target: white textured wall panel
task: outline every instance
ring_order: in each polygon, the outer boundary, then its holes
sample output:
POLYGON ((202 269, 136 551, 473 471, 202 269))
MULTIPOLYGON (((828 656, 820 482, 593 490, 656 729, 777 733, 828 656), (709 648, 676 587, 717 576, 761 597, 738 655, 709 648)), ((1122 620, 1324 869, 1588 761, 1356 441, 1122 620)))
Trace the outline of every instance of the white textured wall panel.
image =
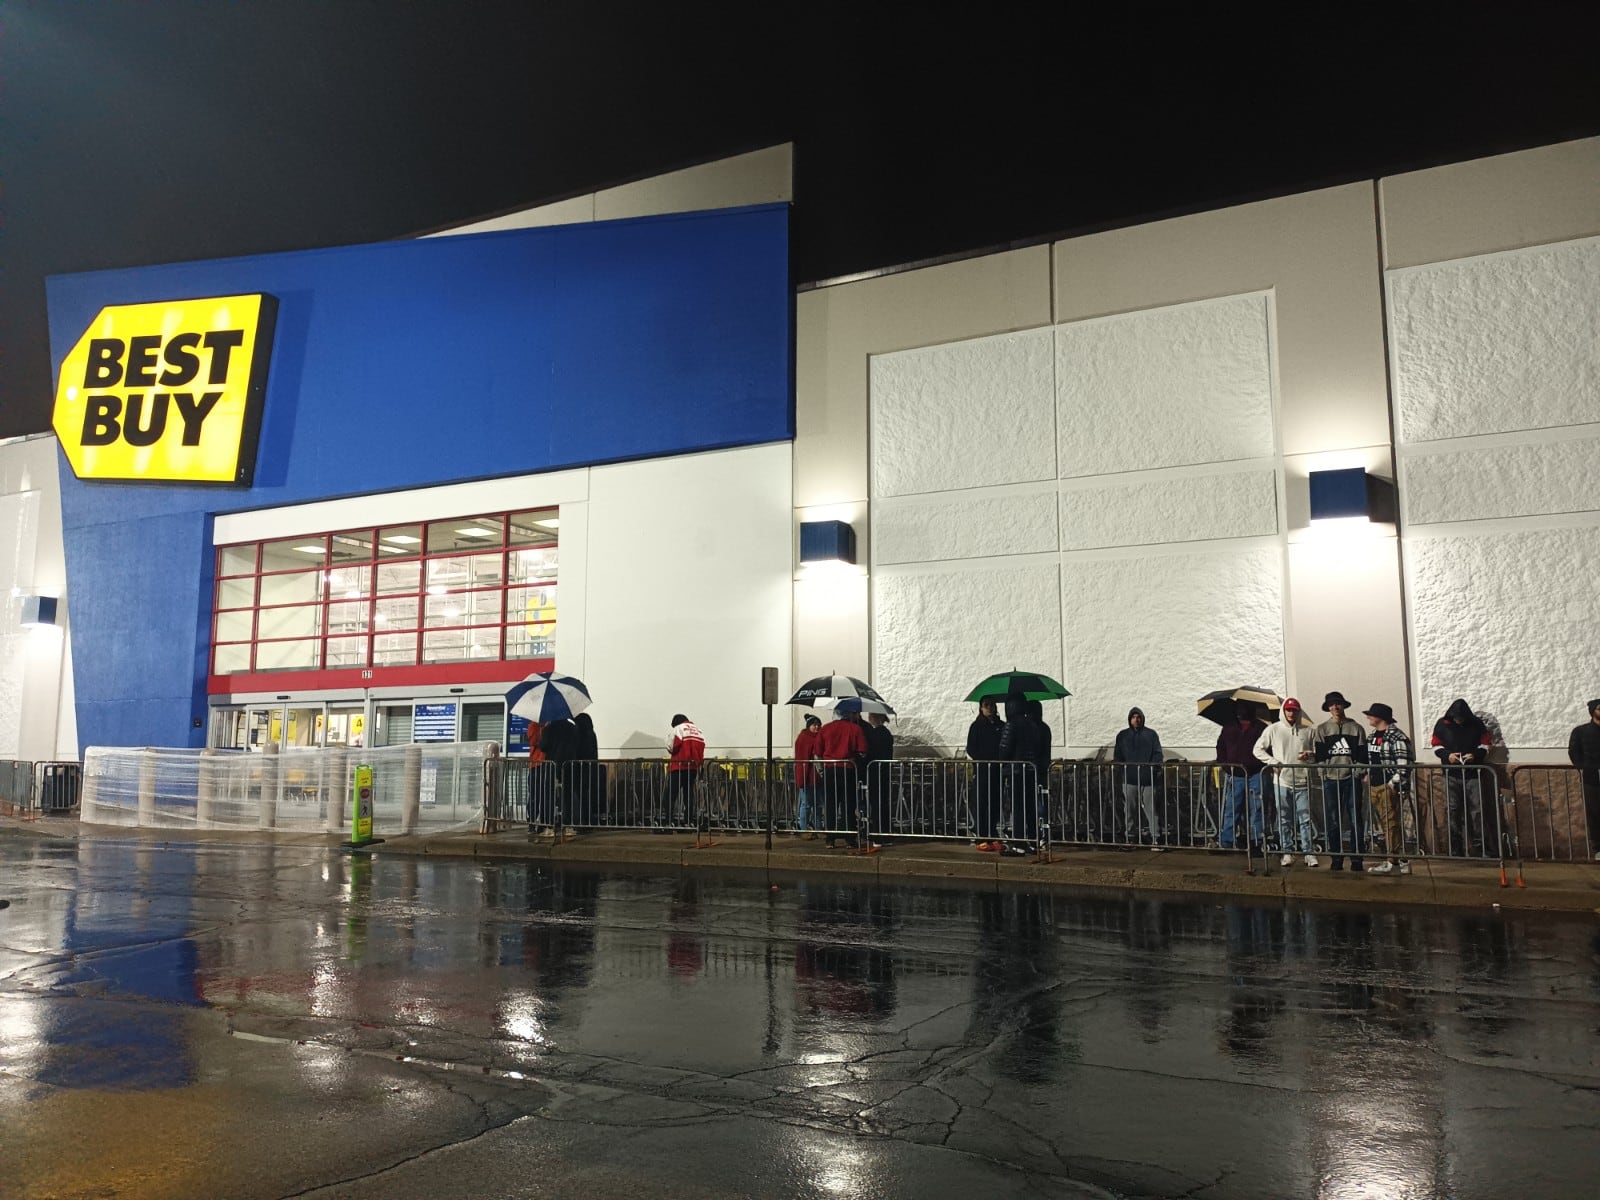
POLYGON ((1044 329, 871 357, 870 396, 873 495, 878 497, 1054 479, 1056 474, 1051 330, 1044 329))
POLYGON ((1251 294, 1057 326, 1058 432, 1062 478, 1259 457, 1275 452, 1267 296, 1251 294))
MULTIPOLYGON (((785 665, 792 651, 793 566, 792 446, 780 444, 595 467, 589 477, 584 679, 594 697, 593 718, 602 756, 651 756, 665 748, 673 713, 687 713, 706 733, 708 753, 748 754, 765 751, 765 712, 757 702, 761 667, 785 665)), ((566 670, 563 646, 568 638, 568 529, 564 522, 558 669, 566 670)))
POLYGON ((1392 326, 1396 405, 1401 441, 1412 442, 1600 421, 1600 241, 1592 239, 1393 272, 1387 279, 1392 326))
MULTIPOLYGON (((874 683, 899 712, 897 736, 938 746, 964 747, 967 729, 977 709, 961 699, 987 675, 1014 667, 1043 671, 1061 678, 1059 569, 1053 564, 999 564, 988 570, 919 571, 914 573, 878 572, 874 577, 874 683)), ((1065 721, 1059 702, 1046 705, 1046 718, 1059 744, 1064 739, 1065 721)))
POLYGON ((1063 490, 1060 496, 1061 543, 1063 551, 1269 535, 1278 532, 1276 471, 1263 470, 1182 478, 1162 478, 1063 490))
POLYGON ((1586 718, 1583 702, 1599 693, 1600 663, 1600 587, 1600 529, 1592 527, 1411 539, 1406 542, 1419 704, 1416 733, 1426 741, 1433 723, 1455 697, 1465 697, 1477 712, 1497 717, 1508 746, 1565 748, 1570 730, 1586 718))
POLYGON ((1406 460, 1406 516, 1412 525, 1469 520, 1568 513, 1600 509, 1600 494, 1595 485, 1596 464, 1600 462, 1600 439, 1592 439, 1474 449, 1450 453, 1410 455, 1406 460))
POLYGON ((1065 561, 1062 570, 1063 634, 1067 660, 1065 684, 1073 693, 1072 745, 1083 747, 1107 744, 1126 723, 1127 709, 1137 704, 1168 746, 1213 746, 1218 727, 1196 715, 1196 699, 1210 689, 1251 683, 1278 689, 1284 676, 1282 555, 1278 546, 1267 546, 1196 553, 1065 561))
POLYGON ((873 507, 872 541, 874 560, 880 564, 952 560, 1047 552, 1054 553, 1058 548, 1055 495, 1053 490, 1018 494, 954 493, 880 500, 873 507))
POLYGON ((38 531, 40 493, 36 490, 0 495, 0 758, 21 758, 21 738, 24 709, 31 698, 37 704, 44 698, 26 696, 26 675, 32 631, 21 628, 18 592, 33 590, 38 531))

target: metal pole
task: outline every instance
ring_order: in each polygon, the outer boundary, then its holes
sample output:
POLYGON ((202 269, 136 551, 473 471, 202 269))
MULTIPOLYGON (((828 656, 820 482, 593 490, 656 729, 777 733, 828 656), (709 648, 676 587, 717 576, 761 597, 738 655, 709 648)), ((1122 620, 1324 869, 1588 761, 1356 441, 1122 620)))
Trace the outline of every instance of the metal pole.
POLYGON ((766 849, 769 853, 772 848, 774 824, 773 801, 773 781, 774 765, 773 742, 773 706, 770 702, 766 704, 766 741, 767 745, 765 783, 765 795, 767 812, 766 829, 766 849))

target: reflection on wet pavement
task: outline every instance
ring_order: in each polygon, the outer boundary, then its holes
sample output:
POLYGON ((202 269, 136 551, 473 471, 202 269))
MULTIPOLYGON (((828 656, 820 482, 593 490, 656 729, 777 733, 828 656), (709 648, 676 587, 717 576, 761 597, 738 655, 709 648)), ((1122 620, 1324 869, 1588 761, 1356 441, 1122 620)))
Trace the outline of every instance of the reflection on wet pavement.
POLYGON ((1593 921, 1476 914, 1267 907, 1153 896, 1060 894, 704 874, 632 875, 531 863, 344 857, 307 847, 0 840, 0 1051, 0 1196, 120 1196, 759 1195, 1124 1195, 1232 1197, 1593 1196, 1600 1153, 1600 940, 1593 921))

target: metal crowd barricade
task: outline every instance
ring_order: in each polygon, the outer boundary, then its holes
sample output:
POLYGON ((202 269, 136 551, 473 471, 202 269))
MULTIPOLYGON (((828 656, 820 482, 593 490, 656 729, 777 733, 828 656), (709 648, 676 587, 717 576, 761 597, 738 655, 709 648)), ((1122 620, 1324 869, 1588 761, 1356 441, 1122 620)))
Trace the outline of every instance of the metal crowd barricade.
POLYGON ((75 761, 43 762, 34 764, 34 793, 39 811, 45 814, 61 814, 73 811, 79 807, 81 790, 81 765, 75 761))
MULTIPOLYGON (((1600 850, 1600 831, 1590 827, 1587 818, 1583 772, 1578 768, 1565 765, 1526 764, 1510 767, 1514 811, 1518 841, 1525 858, 1537 861, 1594 861, 1600 850)), ((1590 787, 1600 786, 1597 780, 1590 787)))
MULTIPOLYGON (((961 840, 1045 842, 1051 839, 1054 819, 1048 793, 1040 788, 1037 769, 1033 763, 977 761, 961 759, 884 760, 870 764, 865 784, 859 789, 859 800, 869 833, 875 837, 961 840)), ((856 833, 855 827, 841 832, 856 833)))
POLYGON ((1106 761, 1070 761, 1053 763, 1050 786, 1053 834, 1058 842, 1077 846, 1168 847, 1219 848, 1225 840, 1238 849, 1246 848, 1250 809, 1262 807, 1253 790, 1246 786, 1249 807, 1242 800, 1235 815, 1235 837, 1222 838, 1227 792, 1235 779, 1248 782, 1244 769, 1228 764, 1173 761, 1159 764, 1106 761))
POLYGON ((6 815, 18 816, 24 819, 32 819, 37 816, 34 763, 20 760, 0 761, 0 808, 4 809, 6 815))

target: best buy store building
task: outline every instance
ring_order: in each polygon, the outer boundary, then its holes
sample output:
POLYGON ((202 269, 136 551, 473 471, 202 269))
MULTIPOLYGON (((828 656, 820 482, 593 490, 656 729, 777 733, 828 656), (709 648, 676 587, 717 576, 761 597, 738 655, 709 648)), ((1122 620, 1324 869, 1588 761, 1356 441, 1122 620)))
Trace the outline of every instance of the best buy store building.
POLYGON ((523 740, 502 701, 508 685, 533 671, 559 669, 588 681, 608 750, 658 745, 674 710, 692 711, 727 747, 756 745, 760 711, 750 712, 760 666, 788 662, 792 511, 788 478, 793 410, 786 204, 487 233, 52 278, 47 296, 58 383, 53 425, 65 460, 60 481, 77 732, 80 745, 380 745, 432 740, 523 740))
POLYGON ((529 671, 553 666, 587 681, 603 755, 660 754, 671 713, 690 713, 720 754, 764 751, 759 669, 776 665, 789 683, 835 670, 870 678, 897 705, 900 746, 949 752, 963 743, 973 682, 1015 664, 1057 675, 1074 694, 1047 711, 1060 755, 1091 754, 1111 741, 1136 703, 1173 751, 1205 758, 1215 738, 1194 697, 1238 681, 1389 704, 1420 737, 1456 695, 1496 720, 1514 759, 1558 761, 1596 686, 1600 501, 1587 483, 1600 435, 1600 140, 1592 138, 795 290, 786 269, 791 150, 782 146, 415 241, 55 278, 48 288, 60 435, 0 445, 0 587, 18 598, 0 622, 0 756, 74 757, 82 746, 505 740, 503 690, 529 671), (1311 477, 1354 470, 1390 487, 1399 513, 1314 521, 1311 477), (796 531, 810 521, 845 522, 855 531, 856 563, 800 564, 796 531), (55 630, 19 628, 32 598, 59 598, 55 630))

